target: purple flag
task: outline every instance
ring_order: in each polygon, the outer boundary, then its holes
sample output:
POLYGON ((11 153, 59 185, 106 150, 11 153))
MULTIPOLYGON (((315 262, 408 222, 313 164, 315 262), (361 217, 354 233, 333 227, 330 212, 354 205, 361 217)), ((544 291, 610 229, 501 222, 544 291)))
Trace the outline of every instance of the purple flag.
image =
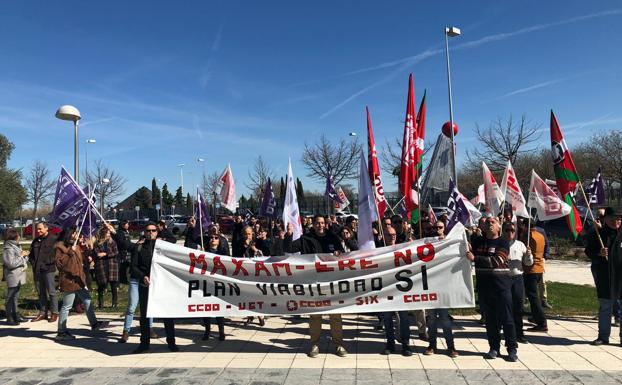
POLYGON ((339 197, 339 195, 336 190, 332 180, 332 176, 329 172, 329 174, 326 181, 326 188, 325 195, 331 200, 338 203, 343 203, 339 197))
POLYGON ((269 217, 273 219, 277 219, 276 205, 277 205, 276 201, 272 187, 271 181, 268 177, 264 190, 264 194, 260 211, 260 215, 264 217, 269 217))
POLYGON ((588 197, 590 204, 595 205, 603 205, 605 202, 605 194, 604 185, 601 172, 600 166, 597 173, 597 176, 593 179, 591 183, 586 190, 586 193, 588 197))
POLYGON ((201 231, 206 232, 212 223, 207 210, 206 203, 204 198, 197 188, 197 198, 194 204, 194 214, 197 222, 193 230, 193 234, 196 238, 201 236, 201 231))
POLYGON ((80 187, 66 170, 62 168, 58 181, 55 196, 53 210, 49 217, 49 221, 62 227, 75 226, 79 226, 86 213, 90 206, 86 195, 80 187))
POLYGON ((447 235, 455 224, 459 222, 466 226, 469 222, 470 218, 470 214, 462 198, 460 193, 456 187, 452 179, 450 179, 449 188, 449 197, 447 205, 448 211, 448 217, 445 231, 447 235))
POLYGON ((90 188, 91 187, 87 186, 84 192, 86 196, 90 198, 91 203, 87 209, 88 212, 83 224, 81 234, 87 237, 91 237, 95 235, 97 231, 97 215, 93 207, 95 207, 95 194, 90 192, 90 188))

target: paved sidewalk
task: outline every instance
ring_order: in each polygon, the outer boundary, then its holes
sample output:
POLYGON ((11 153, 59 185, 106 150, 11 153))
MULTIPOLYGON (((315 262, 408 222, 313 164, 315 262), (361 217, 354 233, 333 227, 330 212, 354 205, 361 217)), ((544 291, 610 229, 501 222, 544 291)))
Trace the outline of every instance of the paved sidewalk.
POLYGON ((590 266, 590 262, 553 260, 547 260, 545 266, 545 277, 547 281, 570 283, 574 284, 594 286, 594 280, 591 273, 590 266))
MULTIPOLYGON (((384 345, 382 332, 374 331, 375 317, 350 315, 344 317, 346 347, 350 353, 345 359, 333 355, 326 332, 321 346, 322 354, 315 359, 305 356, 309 347, 306 319, 271 317, 263 328, 255 324, 244 327, 238 318, 226 323, 227 340, 223 342, 215 340, 201 341, 202 326, 186 323, 177 326, 180 353, 169 353, 163 337, 154 342, 150 354, 133 355, 129 353, 138 345, 138 336, 132 336, 127 344, 116 343, 122 326, 121 318, 113 318, 110 329, 91 333, 84 316, 70 316, 69 325, 78 340, 60 344, 53 341, 56 325, 45 322, 23 324, 15 328, 0 326, 0 342, 3 355, 0 365, 5 368, 0 374, 0 383, 64 383, 115 384, 161 383, 270 384, 346 384, 350 383, 399 384, 411 383, 454 384, 556 383, 570 384, 593 383, 621 383, 622 349, 617 338, 611 338, 612 345, 596 347, 588 343, 596 337, 597 321, 583 318, 549 320, 549 333, 526 333, 531 343, 519 347, 519 362, 511 363, 502 359, 486 360, 481 356, 488 350, 484 328, 477 324, 476 317, 458 317, 455 324, 456 344, 461 356, 453 360, 444 354, 425 356, 421 353, 427 345, 421 340, 412 340, 417 354, 411 357, 403 357, 398 354, 387 357, 379 354, 384 345)), ((162 335, 161 323, 155 329, 162 335)), ((439 347, 444 347, 444 341, 439 340, 439 347)))

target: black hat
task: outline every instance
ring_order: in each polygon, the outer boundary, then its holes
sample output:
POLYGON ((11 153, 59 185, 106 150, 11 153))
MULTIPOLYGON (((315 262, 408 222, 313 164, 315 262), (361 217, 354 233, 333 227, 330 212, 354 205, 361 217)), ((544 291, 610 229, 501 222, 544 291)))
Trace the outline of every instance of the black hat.
POLYGON ((622 210, 620 209, 615 209, 611 207, 607 207, 606 206, 604 215, 605 217, 610 216, 622 216, 622 210))

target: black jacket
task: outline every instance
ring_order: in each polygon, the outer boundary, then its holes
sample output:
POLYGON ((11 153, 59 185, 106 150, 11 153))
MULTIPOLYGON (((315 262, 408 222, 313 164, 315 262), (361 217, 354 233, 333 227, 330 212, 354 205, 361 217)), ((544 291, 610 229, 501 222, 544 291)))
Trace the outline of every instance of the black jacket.
POLYGON ((315 239, 311 237, 304 235, 298 239, 294 241, 292 240, 292 236, 286 235, 283 241, 283 251, 287 253, 291 253, 312 254, 322 253, 322 248, 319 242, 315 239))
POLYGON ((157 238, 164 240, 171 243, 175 243, 177 242, 177 238, 176 237, 168 228, 164 228, 163 230, 158 232, 158 234, 157 238))
POLYGON ((618 289, 615 295, 619 295, 619 285, 614 285, 615 288, 611 286, 611 279, 614 274, 610 274, 613 261, 617 260, 617 255, 612 255, 616 246, 615 241, 617 232, 605 225, 599 231, 600 236, 605 247, 608 248, 610 257, 607 260, 599 255, 601 247, 601 245, 594 228, 587 234, 585 251, 586 255, 590 258, 592 263, 591 268, 595 281, 597 293, 597 298, 604 299, 611 299, 612 291, 618 289))
POLYGON ((143 279, 145 276, 149 277, 152 260, 155 244, 156 240, 145 240, 143 244, 137 244, 132 254, 131 263, 131 269, 130 273, 131 277, 137 279, 142 283, 143 279))
POLYGON ((29 260, 33 268, 34 275, 41 273, 50 273, 56 271, 55 262, 55 254, 54 247, 57 240, 56 236, 50 232, 46 237, 40 238, 38 237, 33 240, 30 247, 29 260))
POLYGON ((134 245, 131 241, 131 238, 129 232, 119 228, 114 236, 114 240, 117 244, 119 260, 121 262, 127 261, 131 259, 131 255, 134 245))

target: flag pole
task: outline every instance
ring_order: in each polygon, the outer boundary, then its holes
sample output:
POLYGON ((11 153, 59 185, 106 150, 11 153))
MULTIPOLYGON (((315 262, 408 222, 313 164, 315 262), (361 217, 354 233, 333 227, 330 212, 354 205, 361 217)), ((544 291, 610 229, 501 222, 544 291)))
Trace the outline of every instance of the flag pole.
MULTIPOLYGON (((80 226, 78 230, 78 236, 74 242, 73 247, 75 247, 79 238, 84 224, 88 215, 89 219, 89 229, 91 226, 91 219, 89 214, 89 210, 87 209, 85 212, 85 214, 81 222, 80 226)), ((92 198, 94 194, 94 190, 92 191, 90 191, 89 197, 86 198, 90 201, 92 198)))
MULTIPOLYGON (((582 193, 583 197, 587 204, 588 213, 589 213, 593 222, 595 231, 601 246, 601 248, 605 248, 604 244, 601 237, 598 227, 595 224, 595 220, 591 207, 591 203, 587 198, 581 181, 578 181, 579 186, 582 193)), ((609 259, 606 256, 605 259, 609 259)))
POLYGON ((418 176, 417 181, 417 189, 418 199, 419 203, 417 208, 418 210, 418 219, 419 235, 419 239, 423 239, 422 228, 422 224, 421 207, 422 203, 420 199, 421 197, 421 192, 420 194, 421 189, 420 184, 420 179, 418 176))
POLYGON ((197 185, 197 205, 199 216, 199 223, 200 233, 201 247, 203 251, 205 250, 204 245, 204 241, 202 225, 202 212, 201 201, 199 198, 199 189, 197 185))
POLYGON ((394 205, 392 209, 390 205, 388 207, 390 208, 394 215, 395 215, 395 213, 394 209, 401 204, 401 203, 405 198, 405 196, 401 196, 403 197, 397 202, 395 206, 394 205))

